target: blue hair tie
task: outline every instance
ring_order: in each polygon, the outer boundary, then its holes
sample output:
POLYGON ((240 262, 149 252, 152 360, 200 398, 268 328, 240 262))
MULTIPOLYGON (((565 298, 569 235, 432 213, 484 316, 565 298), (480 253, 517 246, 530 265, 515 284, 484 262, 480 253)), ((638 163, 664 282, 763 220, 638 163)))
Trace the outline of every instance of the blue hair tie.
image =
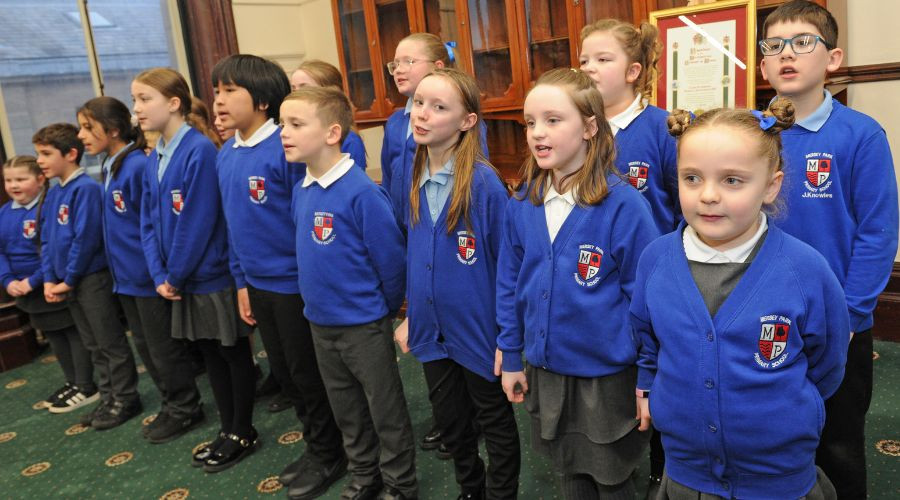
POLYGON ((768 131, 771 127, 775 125, 777 119, 773 116, 765 116, 761 111, 755 110, 751 110, 751 114, 759 121, 760 128, 764 131, 768 131))
POLYGON ((448 58, 449 62, 453 63, 455 61, 455 57, 453 49, 457 47, 457 43, 454 41, 443 42, 448 54, 448 58))

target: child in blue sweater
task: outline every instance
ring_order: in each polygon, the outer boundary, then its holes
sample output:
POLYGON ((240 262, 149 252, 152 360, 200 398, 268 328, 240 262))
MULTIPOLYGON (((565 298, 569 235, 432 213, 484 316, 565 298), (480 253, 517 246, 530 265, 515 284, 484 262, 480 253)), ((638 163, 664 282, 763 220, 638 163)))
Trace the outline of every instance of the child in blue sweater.
MULTIPOLYGON (((333 87, 339 90, 343 90, 343 78, 338 68, 326 62, 319 60, 306 60, 290 75, 290 90, 296 90, 303 86, 333 87)), ((365 171, 367 162, 365 146, 360 136, 354 130, 350 130, 341 145, 341 152, 349 154, 354 163, 365 171)))
POLYGON ((32 139, 38 154, 37 161, 47 178, 59 177, 60 184, 48 191, 42 207, 40 229, 44 295, 47 302, 58 303, 68 299, 69 309, 97 371, 101 402, 91 411, 82 416, 80 422, 100 430, 117 427, 143 410, 137 388, 137 376, 134 358, 118 314, 111 276, 108 270, 102 232, 102 193, 99 184, 88 176, 78 165, 84 150, 77 128, 70 124, 59 123, 39 129, 32 139))
POLYGON ((784 177, 779 133, 793 124, 793 105, 787 99, 777 99, 767 112, 727 109, 711 110, 692 122, 689 112, 675 112, 670 120, 673 135, 680 136, 678 162, 680 200, 685 220, 676 231, 654 241, 641 256, 631 308, 632 319, 641 344, 637 390, 644 427, 652 419, 662 438, 667 460, 658 499, 709 498, 772 499, 776 498, 837 499, 829 479, 815 466, 815 452, 825 420, 824 400, 836 391, 843 375, 849 337, 848 316, 841 286, 819 252, 768 222, 764 209, 775 202, 784 177))
POLYGON ((456 69, 436 69, 422 80, 414 93, 411 120, 417 148, 413 166, 407 246, 407 319, 394 334, 403 351, 411 351, 422 363, 439 432, 454 461, 462 498, 515 498, 517 494, 520 453, 518 431, 513 412, 493 371, 497 332, 495 302, 497 260, 507 193, 495 170, 483 156, 477 124, 481 121, 479 88, 472 77, 456 69), (490 462, 487 472, 478 454, 476 419, 484 434, 490 462))
POLYGON ((532 154, 524 167, 525 185, 508 204, 497 269, 497 316, 500 327, 496 374, 501 375, 503 388, 511 402, 523 402, 532 417, 532 441, 537 450, 548 453, 562 477, 565 498, 632 498, 636 490, 630 478, 643 455, 648 435, 637 430, 634 389, 637 373, 637 345, 632 336, 628 313, 638 255, 658 233, 646 200, 615 172, 613 136, 603 114, 603 100, 589 76, 577 69, 558 69, 542 74, 524 102, 528 146, 532 154), (522 361, 523 350, 528 364, 527 371, 522 361))
POLYGON ((680 220, 680 209, 678 205, 675 140, 668 134, 666 122, 669 113, 647 103, 651 99, 660 51, 657 27, 643 22, 640 27, 615 19, 603 19, 586 26, 581 30, 580 68, 591 77, 604 99, 605 114, 616 140, 616 165, 634 187, 644 194, 651 205, 654 220, 660 232, 665 234, 674 230, 680 220))
POLYGON ((338 89, 306 86, 290 94, 281 105, 282 140, 287 160, 307 163, 306 177, 294 187, 291 211, 296 229, 296 249, 299 286, 305 305, 303 313, 310 323, 317 359, 338 426, 342 433, 351 479, 341 492, 341 498, 417 498, 412 429, 392 343, 391 322, 403 301, 405 278, 403 238, 385 192, 368 178, 339 147, 353 122, 349 99, 338 89))
POLYGON ((146 145, 142 131, 131 123, 131 113, 126 105, 114 98, 105 96, 89 100, 78 110, 79 136, 87 152, 102 157, 103 225, 104 247, 113 281, 113 289, 124 312, 136 347, 162 399, 162 406, 155 419, 142 429, 142 435, 152 443, 164 443, 181 436, 203 420, 199 392, 195 384, 190 355, 185 344, 171 337, 171 303, 158 295, 148 269, 141 243, 140 224, 142 184, 148 157, 143 152, 146 145))
POLYGON ((775 222, 779 227, 821 252, 842 285, 846 298, 850 322, 851 340, 844 379, 839 389, 826 403, 827 419, 816 461, 833 481, 840 499, 863 499, 867 498, 865 419, 872 398, 873 366, 872 330, 877 299, 888 283, 898 244, 898 195, 894 166, 885 130, 872 118, 842 105, 825 90, 826 74, 840 68, 844 52, 838 46, 838 26, 830 12, 816 3, 803 0, 785 3, 767 16, 759 46, 762 74, 779 95, 791 98, 796 108, 796 123, 782 134, 785 149, 786 205, 784 216, 775 222))
POLYGON ((141 217, 141 235, 148 268, 158 294, 172 303, 172 334, 173 338, 193 341, 202 353, 222 425, 216 438, 193 454, 192 464, 209 472, 222 471, 236 464, 255 449, 259 435, 252 425, 255 376, 248 336, 249 332, 239 317, 234 282, 229 272, 227 237, 215 167, 216 148, 210 140, 185 121, 190 111, 191 99, 187 83, 181 75, 168 68, 154 68, 141 73, 132 81, 131 90, 135 104, 134 111, 143 130, 159 131, 160 137, 144 171, 141 217))
POLYGON ((218 181, 230 237, 232 275, 236 281, 238 302, 243 322, 258 326, 268 357, 271 371, 302 422, 307 446, 304 457, 288 465, 279 477, 291 498, 306 498, 320 494, 346 473, 346 463, 339 430, 335 422, 316 360, 309 323, 303 316, 304 304, 299 291, 294 236, 290 211, 293 188, 305 175, 305 165, 287 162, 276 123, 283 98, 291 91, 288 78, 278 65, 254 55, 234 55, 219 61, 213 70, 212 79, 216 87, 216 108, 224 126, 236 130, 234 138, 226 142, 217 157, 218 181))
POLYGON ((9 295, 15 298, 17 307, 29 314, 29 322, 36 330, 41 330, 51 345, 65 376, 66 383, 45 400, 46 405, 51 413, 62 413, 71 411, 99 400, 100 396, 93 379, 93 365, 65 302, 47 303, 43 293, 43 276, 39 251, 39 223, 43 199, 46 193, 45 178, 34 156, 20 155, 9 159, 3 166, 4 187, 11 200, 0 209, 0 281, 9 295))

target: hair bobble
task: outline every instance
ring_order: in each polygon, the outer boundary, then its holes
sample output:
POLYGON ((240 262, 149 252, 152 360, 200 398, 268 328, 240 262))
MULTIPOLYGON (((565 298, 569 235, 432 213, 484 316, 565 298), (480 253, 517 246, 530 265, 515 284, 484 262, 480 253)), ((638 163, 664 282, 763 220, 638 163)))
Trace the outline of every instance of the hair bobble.
POLYGON ((759 121, 759 126, 763 131, 767 131, 776 124, 777 120, 775 116, 765 116, 762 111, 755 110, 751 110, 751 114, 759 121))
POLYGON ((451 64, 455 61, 454 49, 457 47, 457 43, 454 41, 443 42, 448 54, 448 59, 451 64))

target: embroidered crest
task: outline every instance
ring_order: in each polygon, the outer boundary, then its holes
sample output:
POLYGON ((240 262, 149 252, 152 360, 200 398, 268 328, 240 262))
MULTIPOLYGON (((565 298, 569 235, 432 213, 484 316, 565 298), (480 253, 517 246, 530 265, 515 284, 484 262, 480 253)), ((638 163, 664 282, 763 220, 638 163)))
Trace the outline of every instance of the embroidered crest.
POLYGON ((587 244, 579 245, 579 253, 577 265, 577 271, 574 275, 576 282, 582 286, 592 287, 599 282, 599 275, 603 254, 603 250, 593 245, 587 244))
POLYGON ((67 225, 69 221, 69 206, 66 204, 61 204, 58 209, 57 218, 58 224, 63 225, 67 225))
POLYGON ((120 213, 125 213, 126 211, 125 201, 121 190, 112 190, 111 193, 115 210, 120 213))
POLYGON ((29 219, 23 220, 23 235, 25 239, 32 239, 36 236, 37 232, 37 225, 35 220, 29 219))
POLYGON ((182 195, 181 190, 176 189, 171 191, 172 205, 172 212, 179 216, 183 209, 184 205, 184 199, 182 195))
POLYGON ((807 190, 802 196, 805 198, 832 198, 834 194, 826 192, 834 180, 830 178, 834 165, 833 155, 829 153, 824 153, 816 152, 805 155, 805 172, 806 178, 803 183, 807 190))
POLYGON ((633 161, 628 163, 628 178, 631 185, 642 192, 646 190, 649 170, 649 164, 641 161, 633 161))
POLYGON ((314 212, 313 240, 318 243, 327 245, 331 243, 335 237, 333 225, 333 214, 328 212, 314 212))
POLYGON ((252 203, 261 204, 267 202, 267 196, 265 186, 266 178, 259 176, 251 176, 248 178, 250 199, 252 203))
POLYGON ((476 239, 474 233, 466 231, 459 231, 457 234, 457 258, 462 264, 471 265, 477 261, 477 257, 475 257, 476 249, 476 239))
POLYGON ((761 327, 760 334, 758 340, 758 351, 755 355, 756 362, 763 368, 774 368, 780 365, 788 357, 787 349, 790 329, 792 324, 790 319, 780 315, 769 315, 760 317, 761 327))

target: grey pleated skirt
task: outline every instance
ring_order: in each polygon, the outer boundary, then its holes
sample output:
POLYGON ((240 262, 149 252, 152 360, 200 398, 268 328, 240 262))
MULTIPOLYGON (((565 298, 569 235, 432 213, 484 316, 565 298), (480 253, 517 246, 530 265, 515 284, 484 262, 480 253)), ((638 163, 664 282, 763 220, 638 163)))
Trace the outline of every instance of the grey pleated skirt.
POLYGON ((250 334, 250 327, 240 319, 235 294, 235 287, 229 287, 223 290, 207 294, 198 294, 182 293, 181 301, 174 301, 172 305, 172 337, 177 339, 196 340, 217 340, 224 346, 234 346, 239 338, 246 337, 250 334))
POLYGON ((74 326, 74 321, 69 311, 68 305, 68 301, 56 303, 47 303, 43 294, 43 288, 41 287, 24 296, 15 298, 17 308, 29 314, 29 322, 33 328, 44 332, 60 330, 74 326))
POLYGON ((607 485, 619 484, 626 480, 645 457, 644 453, 650 433, 637 431, 635 390, 637 367, 630 367, 616 374, 597 378, 582 378, 557 374, 529 365, 526 370, 529 390, 525 397, 525 406, 531 417, 532 443, 535 450, 549 456, 562 474, 590 474, 596 482, 607 485))

